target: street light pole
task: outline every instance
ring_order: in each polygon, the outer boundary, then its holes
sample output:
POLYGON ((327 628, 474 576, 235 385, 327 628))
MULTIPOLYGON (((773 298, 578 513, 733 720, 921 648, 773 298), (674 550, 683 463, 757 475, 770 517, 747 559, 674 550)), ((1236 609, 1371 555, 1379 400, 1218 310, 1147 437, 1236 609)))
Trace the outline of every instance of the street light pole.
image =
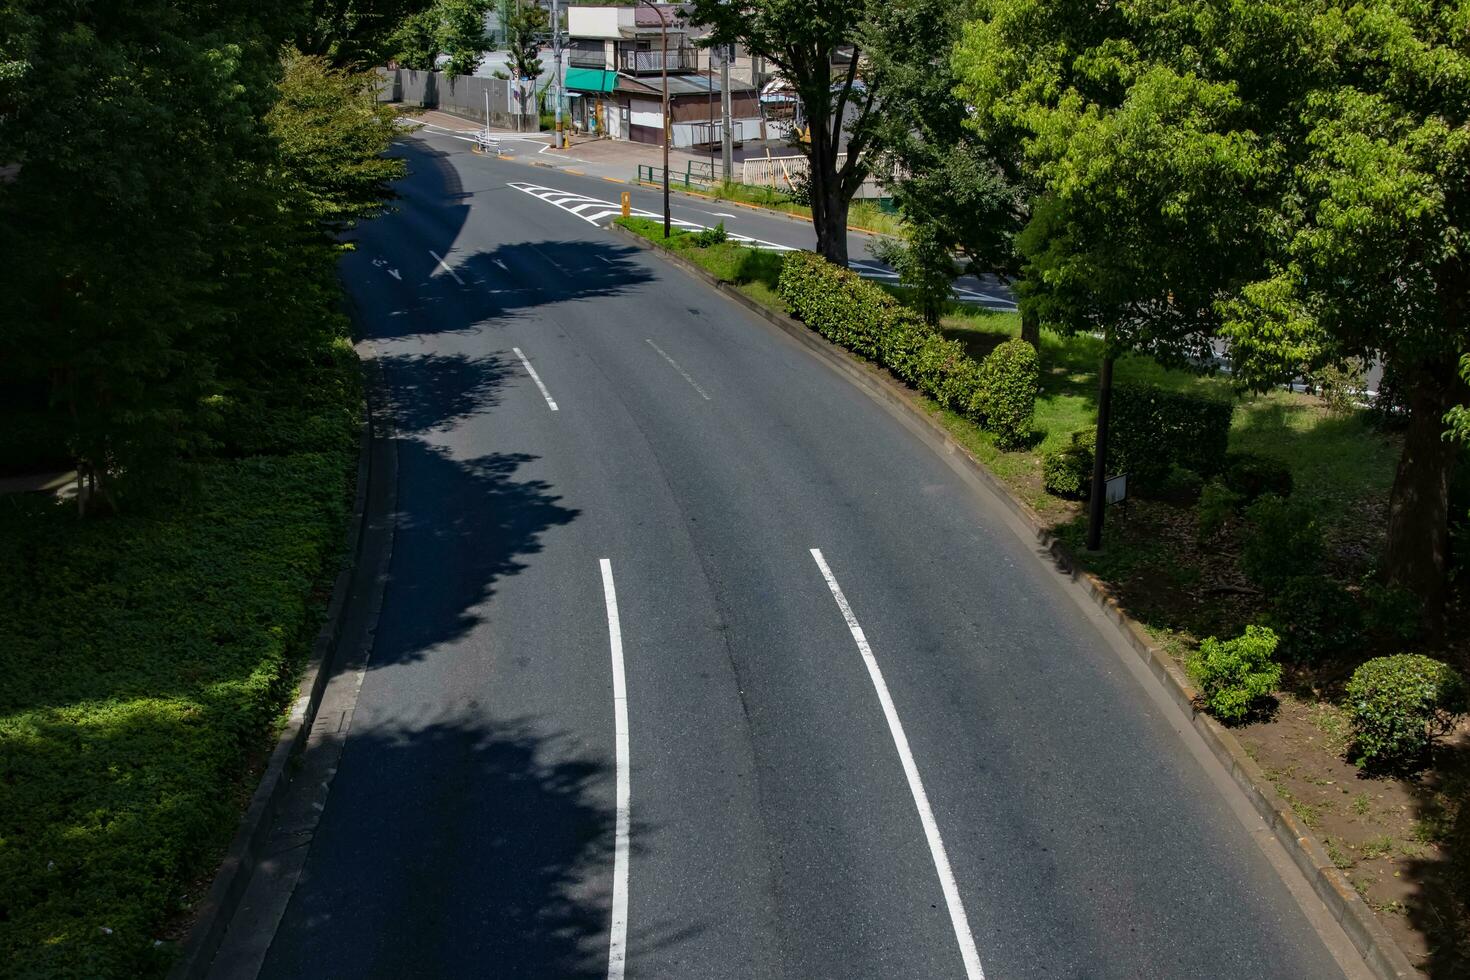
MULTIPOLYGON (((670 101, 668 82, 668 22, 662 5, 656 5, 650 0, 639 0, 659 15, 662 38, 662 99, 663 121, 663 172, 664 236, 665 240, 671 237, 671 212, 670 197, 669 156, 671 136, 670 101)), ((634 57, 636 63, 636 51, 634 57)))
POLYGON ((563 92, 562 67, 562 46, 560 26, 560 0, 552 0, 552 29, 554 64, 555 96, 556 100, 554 120, 554 145, 556 149, 563 149, 562 133, 563 123, 562 114, 563 92))

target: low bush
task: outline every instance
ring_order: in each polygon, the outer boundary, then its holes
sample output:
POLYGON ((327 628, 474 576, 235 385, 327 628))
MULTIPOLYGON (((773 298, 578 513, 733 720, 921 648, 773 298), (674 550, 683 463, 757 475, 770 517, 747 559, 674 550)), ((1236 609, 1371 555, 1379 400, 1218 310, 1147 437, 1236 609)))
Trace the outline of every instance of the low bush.
POLYGON ((888 367, 898 377, 934 398, 939 404, 993 431, 1002 448, 1014 448, 1030 435, 1040 369, 1032 346, 1017 339, 1002 344, 981 363, 974 362, 961 343, 944 337, 882 288, 809 252, 791 252, 783 260, 777 289, 792 313, 828 340, 888 367))
POLYGON ((1196 510, 1198 537, 1202 540, 1213 537, 1222 531, 1237 514, 1243 499, 1242 495, 1226 486, 1222 481, 1213 480, 1203 486, 1196 510))
POLYGON ((1233 402, 1192 392, 1171 391, 1147 385, 1119 384, 1113 389, 1108 451, 1109 473, 1128 473, 1141 492, 1160 490, 1172 466, 1176 464, 1207 477, 1213 475, 1223 467, 1234 408, 1233 402))
POLYGON ((1043 461, 1044 489, 1053 495, 1067 499, 1085 499, 1089 496, 1094 462, 1092 452, 1084 447, 1074 445, 1047 454, 1043 461))
POLYGON ((985 426, 996 435, 998 444, 1005 449, 1019 448, 1031 435, 1040 375, 1037 352, 1031 344, 1018 338, 1001 343, 982 361, 978 381, 978 390, 970 408, 972 414, 983 417, 985 426))
POLYGON ((1301 575, 1287 579, 1275 593, 1265 623, 1279 635, 1281 659, 1296 663, 1316 663, 1330 655, 1347 649, 1360 640, 1361 616, 1359 608, 1352 595, 1338 583, 1322 575, 1301 575))
POLYGON ((1312 574, 1316 569, 1323 550, 1323 539, 1313 506, 1306 502, 1266 494, 1245 509, 1245 515, 1249 528, 1242 545, 1240 562, 1242 570, 1251 581, 1265 589, 1276 589, 1293 577, 1312 574))
POLYGON ((704 229, 692 235, 691 240, 696 247, 705 248, 725 243, 728 239, 728 235, 722 220, 716 226, 704 229))
POLYGON ((1451 666, 1421 655, 1405 654, 1369 659, 1355 671, 1345 690, 1358 765, 1371 768, 1404 768, 1423 762, 1436 739, 1452 730, 1467 708, 1466 680, 1451 666))
POLYGON ((1231 452, 1226 455, 1222 472, 1224 484, 1248 501, 1253 501, 1266 493, 1282 497, 1290 496, 1293 489, 1293 479, 1290 469, 1286 464, 1272 458, 1246 452, 1231 452))
POLYGON ((1163 495, 1172 500, 1182 502, 1191 502, 1199 497, 1203 488, 1203 479, 1197 472, 1173 463, 1162 485, 1163 495))
POLYGON ((1240 722, 1247 718, 1258 702, 1272 692, 1280 680, 1281 666, 1273 660, 1279 637, 1269 628, 1251 624, 1239 638, 1222 641, 1214 637, 1206 638, 1187 660, 1187 669, 1200 688, 1209 711, 1224 722, 1240 722))

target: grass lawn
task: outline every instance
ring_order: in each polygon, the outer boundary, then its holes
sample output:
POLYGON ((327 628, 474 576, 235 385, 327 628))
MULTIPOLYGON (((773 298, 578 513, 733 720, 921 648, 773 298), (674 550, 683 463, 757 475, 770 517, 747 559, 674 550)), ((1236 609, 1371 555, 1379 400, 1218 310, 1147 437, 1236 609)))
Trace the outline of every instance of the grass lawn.
MULTIPOLYGON (((1453 898, 1447 843, 1456 815, 1470 804, 1470 725, 1447 740, 1431 768, 1409 776, 1366 778, 1350 761, 1341 687, 1355 665, 1370 656, 1403 651, 1405 641, 1365 628, 1352 647, 1316 664, 1289 666, 1277 706, 1235 732, 1250 754, 1260 762, 1279 793, 1314 829, 1405 951, 1432 976, 1465 976, 1470 969, 1470 913, 1453 898)), ((982 428, 921 396, 921 401, 975 457, 1009 485, 1108 587, 1163 648, 1180 661, 1206 635, 1234 636, 1264 613, 1271 600, 1243 577, 1239 565, 1241 529, 1237 526, 1202 544, 1193 503, 1138 499, 1111 511, 1101 553, 1083 550, 1083 504, 1050 496, 1042 487, 1043 454, 1068 444, 1072 432, 1094 425, 1100 340, 1043 333, 1040 354, 1042 371, 1035 420, 1045 436, 1029 449, 1004 453, 982 428)), ((1322 571, 1358 595, 1383 547, 1387 499, 1400 449, 1399 437, 1374 427, 1364 413, 1336 414, 1314 396, 1281 391, 1237 398, 1229 448, 1276 458, 1291 468, 1296 498, 1309 500, 1324 534, 1327 554, 1322 571)), ((775 290, 780 258, 726 244, 701 250, 688 235, 669 243, 680 254, 776 310, 788 309, 775 290)), ((955 306, 941 323, 944 334, 965 344, 976 360, 1020 331, 1019 315, 955 306)), ((1223 397, 1235 397, 1226 379, 1166 369, 1148 357, 1127 356, 1114 365, 1117 382, 1143 382, 1171 389, 1210 388, 1223 397)), ((1456 624, 1437 645, 1422 638, 1411 648, 1470 668, 1470 636, 1461 607, 1456 624)), ((661 225, 623 222, 646 237, 661 241, 661 225)))
POLYGON ((0 958, 7 976, 118 977, 158 975, 168 968, 177 932, 231 837, 254 785, 252 771, 267 754, 322 613, 340 554, 355 475, 361 402, 355 355, 343 345, 318 386, 318 404, 281 413, 264 412, 250 420, 249 450, 227 437, 222 455, 200 464, 198 490, 179 501, 136 506, 115 517, 78 521, 74 505, 31 496, 0 496, 0 825, 0 958), (274 445, 257 444, 268 415, 291 439, 274 445))

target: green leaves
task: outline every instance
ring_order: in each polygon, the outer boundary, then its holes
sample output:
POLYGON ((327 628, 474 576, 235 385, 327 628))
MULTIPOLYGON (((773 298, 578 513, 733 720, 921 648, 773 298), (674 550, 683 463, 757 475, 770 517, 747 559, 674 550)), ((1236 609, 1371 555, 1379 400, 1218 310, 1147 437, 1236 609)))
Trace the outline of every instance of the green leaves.
POLYGON ((1403 767, 1422 763, 1435 740, 1453 729, 1457 720, 1468 710, 1470 695, 1465 679, 1451 666, 1421 655, 1405 654, 1371 659, 1355 670, 1346 690, 1359 765, 1374 767, 1403 767))
POLYGON ((1240 637, 1222 641, 1214 637, 1207 637, 1187 659, 1186 666, 1192 678, 1200 685, 1206 705, 1215 716, 1228 723, 1245 721, 1260 701, 1271 693, 1280 681, 1282 667, 1273 659, 1279 638, 1271 629, 1251 624, 1240 637))
POLYGON ((961 343, 949 340, 881 288, 811 252, 790 252, 783 261, 778 291, 795 315, 830 341, 886 366, 894 375, 935 399, 938 403, 995 433, 1001 448, 1014 448, 1030 437, 1040 368, 1035 351, 1026 341, 1012 340, 1002 344, 981 363, 972 360, 961 343))

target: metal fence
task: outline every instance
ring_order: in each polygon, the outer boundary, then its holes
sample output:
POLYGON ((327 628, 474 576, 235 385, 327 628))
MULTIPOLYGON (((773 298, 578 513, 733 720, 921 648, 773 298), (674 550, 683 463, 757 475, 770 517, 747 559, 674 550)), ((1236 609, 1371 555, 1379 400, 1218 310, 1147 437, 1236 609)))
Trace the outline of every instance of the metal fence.
POLYGON ((441 72, 416 71, 407 69, 379 69, 383 80, 378 93, 379 101, 398 102, 444 111, 496 127, 510 129, 535 127, 530 121, 537 118, 534 98, 528 99, 527 112, 512 112, 512 84, 509 80, 447 75, 441 72), (486 114, 487 93, 489 108, 488 121, 486 114))

